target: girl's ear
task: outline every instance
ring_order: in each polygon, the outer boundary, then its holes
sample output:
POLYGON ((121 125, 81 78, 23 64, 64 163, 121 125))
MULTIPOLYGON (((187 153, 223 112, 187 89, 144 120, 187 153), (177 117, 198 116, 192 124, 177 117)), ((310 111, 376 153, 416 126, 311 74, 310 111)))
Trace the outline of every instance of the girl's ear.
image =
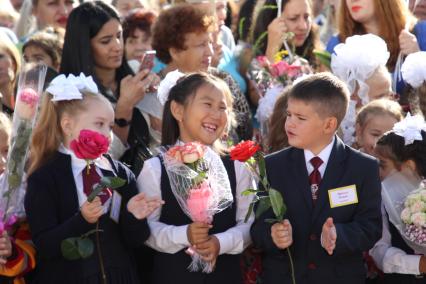
POLYGON ((64 113, 60 121, 61 128, 65 136, 69 137, 73 135, 72 134, 74 127, 74 121, 71 116, 68 115, 64 113))
POLYGON ((182 122, 183 118, 184 108, 184 106, 180 104, 175 101, 172 100, 170 104, 170 109, 173 116, 178 122, 182 122))
POLYGON ((401 166, 402 169, 408 169, 411 173, 415 173, 417 176, 417 168, 416 164, 414 160, 408 160, 404 162, 403 162, 401 166))

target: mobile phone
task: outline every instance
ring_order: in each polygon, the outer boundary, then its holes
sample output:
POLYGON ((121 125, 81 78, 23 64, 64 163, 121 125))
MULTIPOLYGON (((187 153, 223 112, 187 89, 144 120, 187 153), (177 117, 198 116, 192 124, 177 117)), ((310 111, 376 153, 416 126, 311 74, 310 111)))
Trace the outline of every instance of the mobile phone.
POLYGON ((154 50, 148 50, 150 51, 145 51, 142 57, 141 64, 139 70, 143 70, 147 69, 151 70, 154 66, 154 61, 156 53, 156 51, 154 50))

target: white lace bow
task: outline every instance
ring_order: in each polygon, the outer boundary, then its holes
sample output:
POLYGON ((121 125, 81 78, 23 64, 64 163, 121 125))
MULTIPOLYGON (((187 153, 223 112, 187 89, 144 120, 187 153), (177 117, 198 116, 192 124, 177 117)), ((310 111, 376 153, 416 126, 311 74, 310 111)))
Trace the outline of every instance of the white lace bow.
POLYGON ((69 100, 82 99, 83 97, 82 92, 88 92, 96 94, 99 92, 96 84, 91 76, 86 76, 82 73, 77 77, 70 73, 67 77, 63 74, 59 75, 53 79, 46 91, 53 96, 52 101, 60 101, 69 100))

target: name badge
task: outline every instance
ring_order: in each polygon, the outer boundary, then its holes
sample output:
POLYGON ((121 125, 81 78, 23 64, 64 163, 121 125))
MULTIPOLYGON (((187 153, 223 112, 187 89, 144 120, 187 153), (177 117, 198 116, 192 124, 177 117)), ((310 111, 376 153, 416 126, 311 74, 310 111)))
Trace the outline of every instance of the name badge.
POLYGON ((121 206, 122 196, 115 190, 114 189, 113 193, 111 205, 110 218, 116 222, 117 223, 119 223, 120 212, 121 206))
POLYGON ((349 185, 351 186, 347 186, 334 189, 328 190, 330 205, 331 209, 332 208, 354 204, 358 203, 357 191, 356 190, 356 185, 349 185))

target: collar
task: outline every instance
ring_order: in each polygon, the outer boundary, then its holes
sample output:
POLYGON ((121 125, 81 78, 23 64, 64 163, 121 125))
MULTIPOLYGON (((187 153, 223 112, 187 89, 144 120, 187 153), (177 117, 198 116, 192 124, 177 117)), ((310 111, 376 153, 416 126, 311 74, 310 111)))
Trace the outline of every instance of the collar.
MULTIPOLYGON (((78 158, 76 156, 73 151, 67 148, 62 144, 61 144, 58 150, 60 152, 67 155, 71 156, 71 163, 72 167, 73 175, 76 176, 82 172, 87 165, 87 164, 86 160, 78 158)), ((90 163, 93 164, 97 167, 103 170, 105 170, 113 172, 113 171, 112 167, 110 163, 105 157, 102 156, 92 161, 94 162, 90 163)))
POLYGON ((330 157, 336 137, 334 135, 333 138, 331 142, 317 155, 315 155, 310 151, 305 149, 304 152, 305 160, 307 164, 309 164, 311 159, 316 156, 318 156, 323 161, 323 165, 326 165, 330 157))

